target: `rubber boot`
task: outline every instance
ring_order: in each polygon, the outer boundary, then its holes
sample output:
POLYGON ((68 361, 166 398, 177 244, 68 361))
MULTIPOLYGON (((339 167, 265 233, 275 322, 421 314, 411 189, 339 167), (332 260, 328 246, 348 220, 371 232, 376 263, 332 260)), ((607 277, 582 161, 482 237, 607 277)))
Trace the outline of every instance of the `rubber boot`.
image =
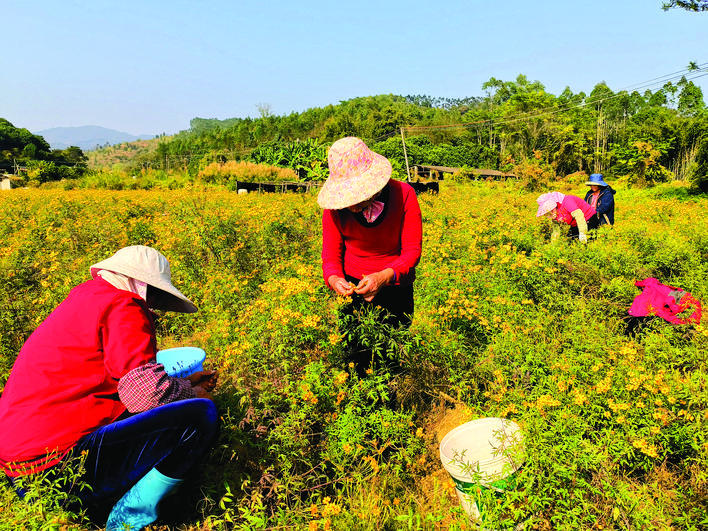
POLYGON ((178 485, 184 480, 166 477, 154 468, 144 476, 115 504, 110 513, 106 525, 106 531, 120 531, 128 529, 139 530, 157 520, 157 504, 178 485))

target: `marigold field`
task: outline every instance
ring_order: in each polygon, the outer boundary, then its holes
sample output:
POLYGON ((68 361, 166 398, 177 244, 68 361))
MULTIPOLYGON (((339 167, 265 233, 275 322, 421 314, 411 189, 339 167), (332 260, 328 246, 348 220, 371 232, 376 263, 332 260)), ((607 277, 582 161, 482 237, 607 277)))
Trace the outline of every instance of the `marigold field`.
MULTIPOLYGON (((707 381, 708 326, 672 325, 656 317, 631 334, 627 332, 626 312, 639 290, 633 283, 649 276, 683 289, 708 304, 708 200, 674 184, 642 191, 619 188, 616 226, 585 246, 567 241, 551 242, 548 221, 535 219, 535 196, 510 183, 442 183, 439 195, 420 195, 425 242, 416 284, 416 312, 410 332, 392 331, 376 323, 376 316, 364 316, 358 334, 375 352, 402 360, 407 371, 392 379, 377 371, 362 380, 345 364, 336 311, 345 302, 331 295, 320 276, 321 214, 313 194, 238 194, 214 187, 156 191, 16 190, 0 194, 0 308, 0 389, 24 340, 75 285, 88 279, 88 266, 128 244, 154 245, 171 260, 174 283, 201 308, 193 315, 166 314, 158 321, 159 346, 196 345, 207 350, 207 367, 219 369, 220 381, 214 396, 223 420, 219 440, 208 460, 179 494, 163 503, 162 517, 152 529, 470 529, 438 456, 438 442, 449 429, 472 418, 495 416, 510 418, 523 428, 527 456, 514 491, 487 500, 485 528, 566 529, 708 529, 708 400, 707 381)), ((4 483, 0 489, 0 529, 90 529, 101 524, 62 509, 58 492, 44 485, 41 497, 23 504, 4 483)), ((585 188, 561 189, 582 196, 585 188)))

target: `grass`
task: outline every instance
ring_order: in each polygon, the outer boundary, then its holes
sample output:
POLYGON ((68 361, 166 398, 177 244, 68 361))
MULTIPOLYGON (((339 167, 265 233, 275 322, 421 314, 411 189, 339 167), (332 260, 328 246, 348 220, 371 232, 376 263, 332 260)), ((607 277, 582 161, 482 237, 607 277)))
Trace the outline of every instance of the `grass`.
MULTIPOLYGON (((438 196, 420 196, 424 222, 424 250, 416 283, 416 313, 410 333, 395 332, 378 325, 375 316, 363 316, 360 332, 384 355, 401 358, 408 371, 392 379, 380 371, 360 380, 343 361, 343 340, 336 323, 339 301, 323 285, 320 266, 320 213, 313 194, 238 194, 214 188, 118 191, 100 190, 13 190, 0 196, 0 265, 6 278, 0 287, 0 389, 25 338, 76 284, 88 279, 88 266, 128 244, 149 244, 161 250, 171 261, 174 284, 194 300, 201 310, 195 315, 164 315, 159 323, 159 346, 194 345, 207 350, 207 366, 221 371, 215 398, 223 419, 220 440, 206 463, 175 499, 167 501, 159 525, 182 529, 469 529, 439 458, 437 444, 451 426, 486 415, 511 418, 524 429, 527 457, 517 487, 487 512, 485 525, 494 529, 525 521, 528 529, 700 529, 708 526, 705 504, 708 483, 707 326, 674 326, 655 317, 628 335, 626 312, 638 291, 633 282, 652 276, 708 301, 708 227, 705 222, 707 198, 684 193, 680 184, 647 190, 618 190, 616 226, 586 246, 565 241, 550 243, 547 222, 535 218, 535 196, 506 183, 443 184, 438 196)), ((60 525, 89 529, 94 524, 55 508, 50 490, 41 505, 26 506, 6 487, 0 488, 0 528, 39 527, 48 513, 60 525)), ((564 191, 582 196, 585 189, 566 184, 564 191)))

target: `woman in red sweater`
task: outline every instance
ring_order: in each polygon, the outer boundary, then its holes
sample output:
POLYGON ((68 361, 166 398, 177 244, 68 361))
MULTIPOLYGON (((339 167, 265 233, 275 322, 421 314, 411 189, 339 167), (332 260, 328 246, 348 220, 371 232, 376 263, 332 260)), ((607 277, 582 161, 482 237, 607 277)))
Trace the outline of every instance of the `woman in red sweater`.
POLYGON ((106 525, 107 529, 142 528, 156 519, 158 502, 182 481, 188 471, 207 450, 216 433, 217 413, 209 393, 214 388, 216 375, 208 371, 196 373, 187 378, 171 378, 155 360, 156 348, 155 327, 151 308, 189 313, 198 309, 172 285, 169 264, 164 256, 151 247, 133 246, 121 249, 113 256, 90 267, 92 279, 74 288, 65 299, 28 338, 17 357, 0 400, 0 466, 23 497, 22 477, 47 470, 53 475, 67 461, 83 454, 86 472, 81 480, 92 488, 73 493, 86 507, 113 506, 106 525))
MULTIPOLYGON (((410 185, 390 178, 392 171, 390 162, 384 157, 372 151, 359 138, 347 137, 334 142, 328 153, 330 175, 318 195, 318 203, 323 209, 323 238, 322 261, 324 279, 327 285, 339 295, 353 297, 353 303, 347 308, 350 313, 368 303, 387 311, 386 324, 409 327, 414 309, 413 294, 415 267, 420 260, 422 245, 422 221, 420 208, 414 191, 410 185)), ((365 360, 362 353, 351 356, 361 372, 370 360, 370 353, 365 360)))

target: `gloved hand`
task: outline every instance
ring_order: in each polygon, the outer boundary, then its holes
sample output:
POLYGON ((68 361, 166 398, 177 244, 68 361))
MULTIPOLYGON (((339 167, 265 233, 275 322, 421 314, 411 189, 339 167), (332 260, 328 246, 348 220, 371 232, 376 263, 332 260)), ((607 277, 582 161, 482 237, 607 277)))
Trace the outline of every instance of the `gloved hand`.
POLYGON ((584 244, 587 243, 587 238, 586 234, 582 233, 581 232, 578 236, 579 241, 584 244))

